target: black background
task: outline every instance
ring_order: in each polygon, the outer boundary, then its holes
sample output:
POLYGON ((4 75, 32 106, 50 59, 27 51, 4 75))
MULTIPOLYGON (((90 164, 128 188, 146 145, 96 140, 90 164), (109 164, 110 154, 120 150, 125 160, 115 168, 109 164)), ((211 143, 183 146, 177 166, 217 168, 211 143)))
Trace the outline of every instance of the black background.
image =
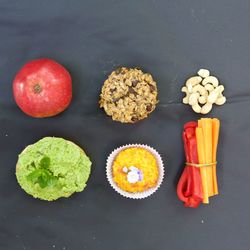
POLYGON ((127 250, 142 249, 146 250, 177 249, 250 249, 249 195, 250 185, 249 148, 250 122, 249 117, 250 75, 249 71, 250 61, 250 5, 248 0, 238 0, 208 1, 204 0, 100 1, 96 0, 74 1, 63 0, 59 1, 46 0, 40 1, 0 1, 0 199, 0 250, 43 250, 52 249, 71 250, 94 249, 127 250), (182 95, 180 88, 188 77, 194 75, 200 67, 208 68, 225 86, 225 94, 229 101, 222 107, 214 107, 210 116, 219 118, 222 123, 218 161, 218 178, 220 195, 212 199, 209 205, 193 209, 184 208, 176 196, 176 184, 182 170, 184 161, 183 148, 181 137, 182 126, 187 121, 200 118, 189 107, 181 103, 182 95), (25 194, 17 184, 15 176, 15 165, 18 155, 24 147, 45 136, 59 136, 73 141, 83 147, 93 162, 92 173, 86 190, 67 199, 61 199, 55 202, 47 202, 36 200, 25 194), (49 57, 63 64, 71 73, 73 80, 74 97, 71 106, 59 116, 45 119, 34 119, 23 114, 16 105, 12 96, 12 80, 21 66, 30 60, 42 57, 49 57), (160 103, 149 118, 134 125, 126 125, 114 122, 98 107, 98 98, 102 84, 111 71, 121 65, 131 67, 138 66, 153 75, 158 84, 160 103), (135 201, 124 198, 111 189, 105 177, 105 159, 114 148, 127 143, 144 143, 154 147, 162 155, 165 165, 166 177, 162 186, 155 194, 144 200, 135 201))

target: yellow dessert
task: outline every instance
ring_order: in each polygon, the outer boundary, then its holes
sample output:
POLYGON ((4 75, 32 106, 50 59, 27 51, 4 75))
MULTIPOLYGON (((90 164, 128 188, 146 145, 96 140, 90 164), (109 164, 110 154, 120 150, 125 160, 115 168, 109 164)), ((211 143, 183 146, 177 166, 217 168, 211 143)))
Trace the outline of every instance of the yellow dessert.
POLYGON ((142 192, 148 189, 156 186, 158 181, 159 173, 158 167, 156 159, 152 153, 147 150, 143 148, 133 147, 125 149, 118 153, 113 163, 112 168, 113 177, 114 181, 118 186, 120 188, 128 192, 134 193, 138 192, 142 192))

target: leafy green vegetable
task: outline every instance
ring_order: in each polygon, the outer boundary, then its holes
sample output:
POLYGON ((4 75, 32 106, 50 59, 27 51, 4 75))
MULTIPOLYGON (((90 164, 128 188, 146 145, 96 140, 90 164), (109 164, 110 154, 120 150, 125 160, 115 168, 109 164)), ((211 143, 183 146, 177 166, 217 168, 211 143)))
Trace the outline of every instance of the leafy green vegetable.
MULTIPOLYGON (((30 181, 35 184, 36 183, 38 183, 41 188, 50 187, 54 187, 57 185, 58 179, 58 178, 54 176, 52 172, 49 170, 50 162, 50 158, 46 156, 45 156, 40 160, 38 168, 36 168, 27 176, 27 180, 30 181)), ((31 165, 36 167, 34 162, 32 162, 31 165)))
POLYGON ((44 168, 48 169, 50 165, 50 158, 46 156, 45 156, 41 159, 40 163, 40 167, 43 168, 44 168))

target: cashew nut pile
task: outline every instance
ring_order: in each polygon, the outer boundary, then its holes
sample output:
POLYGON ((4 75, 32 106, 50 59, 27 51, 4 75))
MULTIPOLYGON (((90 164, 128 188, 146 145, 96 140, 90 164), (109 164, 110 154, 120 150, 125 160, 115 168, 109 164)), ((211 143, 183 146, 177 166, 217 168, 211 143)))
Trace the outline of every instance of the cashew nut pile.
POLYGON ((209 70, 205 69, 201 69, 197 72, 198 76, 194 76, 190 78, 186 81, 186 86, 182 87, 181 91, 187 94, 183 99, 183 103, 191 105, 193 110, 197 113, 208 114, 212 109, 213 104, 219 105, 223 105, 226 101, 226 97, 222 93, 224 90, 224 86, 219 84, 218 79, 214 76, 210 76, 209 70))

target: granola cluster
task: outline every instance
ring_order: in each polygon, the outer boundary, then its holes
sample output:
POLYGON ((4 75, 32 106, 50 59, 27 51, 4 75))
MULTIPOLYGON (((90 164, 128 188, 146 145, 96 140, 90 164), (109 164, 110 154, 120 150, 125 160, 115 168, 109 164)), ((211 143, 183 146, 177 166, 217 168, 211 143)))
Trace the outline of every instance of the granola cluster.
POLYGON ((152 77, 149 73, 144 73, 138 68, 133 69, 124 67, 121 67, 111 73, 108 78, 104 83, 101 93, 100 98, 100 107, 104 109, 107 115, 111 116, 113 120, 122 122, 123 123, 134 123, 138 121, 147 117, 155 108, 158 101, 157 98, 157 87, 155 82, 152 77))

